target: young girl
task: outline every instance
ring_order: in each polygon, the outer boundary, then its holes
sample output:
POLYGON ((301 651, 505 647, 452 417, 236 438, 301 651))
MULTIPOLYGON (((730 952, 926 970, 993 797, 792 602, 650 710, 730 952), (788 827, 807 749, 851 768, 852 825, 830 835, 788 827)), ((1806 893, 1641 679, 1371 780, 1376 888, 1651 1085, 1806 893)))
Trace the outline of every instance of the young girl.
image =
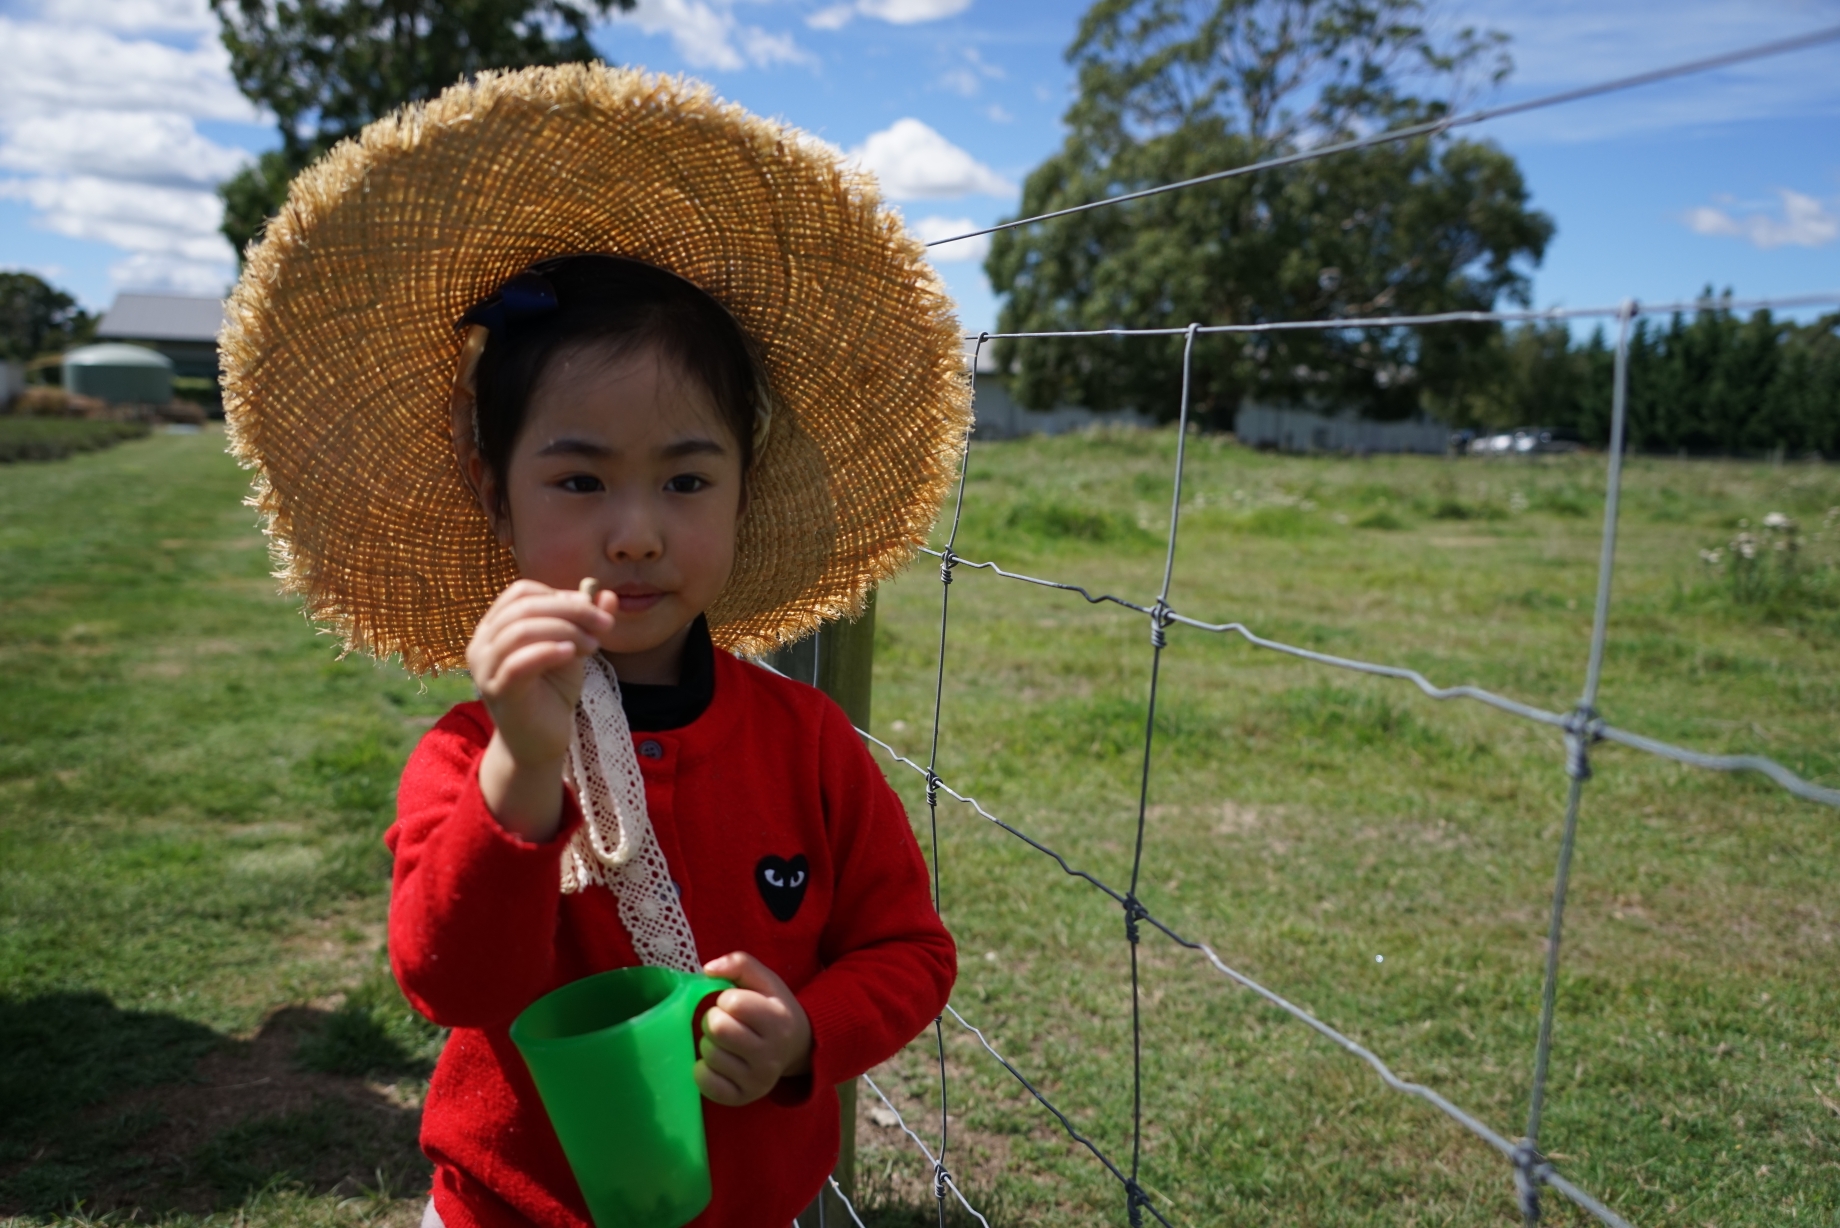
POLYGON ((581 66, 489 77, 377 126, 301 178, 238 286, 225 339, 227 400, 237 452, 262 470, 257 490, 290 585, 353 646, 400 654, 413 670, 466 663, 481 699, 452 709, 413 752, 400 788, 389 940, 396 976, 415 1007, 452 1031, 425 1101, 422 1145, 436 1165, 431 1223, 585 1226, 588 1212, 507 1026, 549 990, 603 970, 651 962, 733 979, 704 1017, 697 1066, 715 1195, 697 1225, 787 1225, 817 1194, 839 1151, 836 1086, 895 1053, 944 1007, 955 974, 954 946, 931 906, 925 866, 904 812, 840 710, 821 693, 740 660, 858 607, 868 587, 909 558, 938 507, 969 417, 955 325, 933 274, 864 181, 824 147, 724 106, 686 84, 581 66))

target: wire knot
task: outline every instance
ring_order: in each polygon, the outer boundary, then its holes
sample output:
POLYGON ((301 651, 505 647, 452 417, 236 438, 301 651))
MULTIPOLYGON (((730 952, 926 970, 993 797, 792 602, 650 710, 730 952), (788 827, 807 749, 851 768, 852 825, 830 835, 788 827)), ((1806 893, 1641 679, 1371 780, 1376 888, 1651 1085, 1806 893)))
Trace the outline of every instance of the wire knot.
POLYGON ((1584 781, 1591 779, 1593 774, 1588 752, 1589 745, 1601 740, 1602 722, 1593 708, 1581 703, 1568 715, 1564 728, 1566 752, 1566 772, 1573 780, 1584 781))
POLYGON ((1127 1216, 1131 1228, 1142 1228, 1144 1222, 1143 1209, 1149 1205, 1149 1197, 1134 1178, 1125 1180, 1124 1186, 1127 1197, 1127 1216))
POLYGON ((1150 640, 1154 648, 1160 650, 1167 646, 1166 628, 1173 622, 1174 616, 1173 608, 1160 598, 1150 612, 1151 624, 1150 640))
POLYGON ((1528 1226, 1536 1225, 1540 1218, 1540 1189, 1552 1172, 1552 1167, 1530 1142, 1524 1140, 1515 1147, 1511 1157, 1514 1167, 1514 1179, 1521 1213, 1528 1226))
POLYGON ((1126 895, 1123 905, 1125 916, 1125 932, 1128 941, 1135 946, 1140 942, 1140 934, 1139 921, 1149 915, 1147 910, 1134 895, 1126 895))
POLYGON ((953 581, 953 572, 956 564, 959 560, 949 544, 942 553, 940 567, 940 578, 943 585, 950 585, 953 581))
POLYGON ((937 795, 943 780, 929 767, 926 774, 926 798, 929 808, 935 807, 937 803, 937 795))
POLYGON ((936 1161, 934 1165, 933 1184, 933 1191, 935 1199, 939 1201, 944 1201, 951 1178, 950 1174, 941 1161, 936 1161))

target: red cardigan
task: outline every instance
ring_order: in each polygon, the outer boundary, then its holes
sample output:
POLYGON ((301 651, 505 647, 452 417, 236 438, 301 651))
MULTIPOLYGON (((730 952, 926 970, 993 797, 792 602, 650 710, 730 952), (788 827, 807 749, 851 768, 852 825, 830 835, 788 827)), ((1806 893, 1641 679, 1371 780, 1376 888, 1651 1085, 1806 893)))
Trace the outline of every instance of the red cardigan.
MULTIPOLYGON (((788 1226, 818 1192, 839 1153, 837 1101, 830 1089, 893 1055, 943 1009, 956 975, 955 946, 930 903, 927 871, 904 810, 840 709, 819 691, 716 652, 715 698, 699 718, 678 730, 634 734, 650 815, 704 960, 745 949, 787 981, 809 1015, 814 1041, 811 1077, 784 1081, 770 1096, 738 1109, 703 1102, 714 1195, 697 1228, 788 1226), (808 866, 802 894, 790 891, 781 866, 801 856, 808 866)), ((435 1164, 434 1202, 447 1228, 587 1228, 587 1210, 521 1058, 507 1036, 509 1023, 538 996, 584 976, 637 963, 612 895, 601 886, 567 896, 560 893, 560 854, 582 816, 570 795, 559 834, 547 844, 528 844, 502 829, 483 803, 476 768, 494 728, 482 704, 456 706, 421 741, 403 772, 396 823, 385 837, 395 857, 388 937, 394 971, 410 1002, 430 1019, 453 1030, 435 1070, 424 1110, 421 1145, 435 1164)))

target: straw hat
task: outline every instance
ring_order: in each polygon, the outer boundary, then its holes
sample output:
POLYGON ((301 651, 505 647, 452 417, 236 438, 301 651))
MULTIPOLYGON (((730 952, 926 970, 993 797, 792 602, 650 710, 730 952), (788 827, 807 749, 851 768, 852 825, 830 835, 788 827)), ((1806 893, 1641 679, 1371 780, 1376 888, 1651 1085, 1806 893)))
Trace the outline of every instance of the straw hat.
POLYGON ((302 594, 309 617, 336 627, 348 647, 395 655, 415 673, 458 667, 478 618, 517 572, 461 475, 451 443, 449 401, 463 342, 454 322, 513 275, 541 259, 576 253, 616 254, 660 266, 694 283, 730 310, 759 347, 775 404, 739 532, 736 567, 708 617, 717 643, 733 652, 758 653, 802 637, 825 619, 858 614, 869 589, 904 566, 931 529, 963 448, 971 411, 959 329, 942 283, 869 179, 829 145, 720 101, 700 83, 598 66, 572 65, 487 75, 371 125, 300 176, 246 264, 220 341, 232 452, 257 472, 253 502, 266 517, 284 591, 302 594))

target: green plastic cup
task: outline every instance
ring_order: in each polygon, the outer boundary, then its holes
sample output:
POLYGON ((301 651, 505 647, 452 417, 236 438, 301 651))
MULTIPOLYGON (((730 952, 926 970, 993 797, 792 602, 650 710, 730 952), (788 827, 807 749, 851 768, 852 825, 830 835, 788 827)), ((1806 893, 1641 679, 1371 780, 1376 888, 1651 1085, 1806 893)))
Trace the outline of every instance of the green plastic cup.
POLYGON ((512 1024, 509 1034, 525 1060, 597 1228, 679 1228, 708 1206, 711 1190, 701 1099, 693 1078, 697 1042, 692 1029, 695 1009, 704 998, 732 986, 730 981, 657 967, 637 967, 599 973, 555 990, 528 1007, 512 1024))

